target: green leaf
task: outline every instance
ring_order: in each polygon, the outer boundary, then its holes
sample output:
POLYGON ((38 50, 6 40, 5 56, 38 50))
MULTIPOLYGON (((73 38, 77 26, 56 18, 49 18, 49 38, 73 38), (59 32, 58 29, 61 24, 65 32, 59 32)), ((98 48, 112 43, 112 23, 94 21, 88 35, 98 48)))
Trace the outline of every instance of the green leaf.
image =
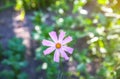
POLYGON ((4 59, 2 62, 3 65, 11 65, 11 63, 8 59, 4 59))
POLYGON ((86 65, 83 63, 77 65, 77 70, 83 72, 87 71, 86 70, 86 65))
POLYGON ((3 52, 3 56, 10 57, 12 55, 13 55, 14 52, 10 50, 7 50, 3 52))
POLYGON ((17 77, 17 79, 28 79, 28 74, 24 72, 20 73, 17 77))
POLYGON ((15 78, 15 74, 14 71, 10 70, 4 70, 0 72, 0 79, 14 79, 15 78))

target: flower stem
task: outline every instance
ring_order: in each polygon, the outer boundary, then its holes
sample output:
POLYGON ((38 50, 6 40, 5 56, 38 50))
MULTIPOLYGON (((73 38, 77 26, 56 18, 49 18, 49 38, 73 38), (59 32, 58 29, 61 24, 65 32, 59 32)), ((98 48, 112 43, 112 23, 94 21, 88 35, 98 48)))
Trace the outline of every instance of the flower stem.
POLYGON ((58 79, 62 79, 63 77, 63 72, 62 61, 60 59, 59 68, 59 72, 57 78, 58 79))

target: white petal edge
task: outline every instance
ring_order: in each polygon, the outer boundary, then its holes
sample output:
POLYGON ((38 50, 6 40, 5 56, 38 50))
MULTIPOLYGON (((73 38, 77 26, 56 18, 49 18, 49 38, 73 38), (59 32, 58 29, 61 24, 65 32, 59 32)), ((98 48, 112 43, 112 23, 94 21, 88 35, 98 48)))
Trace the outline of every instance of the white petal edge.
POLYGON ((52 42, 48 40, 43 40, 42 43, 42 45, 47 46, 54 46, 56 45, 52 42))
POLYGON ((59 48, 61 56, 66 60, 69 60, 69 58, 64 50, 60 49, 59 48))
POLYGON ((53 41, 56 42, 58 41, 57 35, 55 31, 53 31, 49 33, 50 36, 53 41))
POLYGON ((43 51, 44 55, 46 55, 52 53, 55 49, 55 47, 51 47, 47 48, 47 49, 43 51))
POLYGON ((70 36, 69 36, 65 38, 62 42, 63 46, 64 45, 72 41, 72 37, 70 36))
POLYGON ((56 49, 54 55, 54 60, 55 62, 59 62, 60 56, 59 50, 56 49))
POLYGON ((62 49, 70 54, 72 54, 74 50, 73 48, 66 46, 62 46, 62 49))
POLYGON ((62 29, 62 31, 60 31, 59 38, 59 42, 62 42, 65 36, 66 31, 65 33, 62 29))

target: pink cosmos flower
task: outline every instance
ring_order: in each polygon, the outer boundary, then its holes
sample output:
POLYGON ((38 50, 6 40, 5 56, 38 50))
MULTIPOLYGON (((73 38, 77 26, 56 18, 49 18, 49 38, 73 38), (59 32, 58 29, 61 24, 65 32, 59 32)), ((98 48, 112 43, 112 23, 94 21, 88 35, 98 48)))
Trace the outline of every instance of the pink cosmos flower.
POLYGON ((50 36, 53 41, 45 40, 42 41, 42 43, 44 46, 48 46, 48 48, 47 49, 43 51, 44 55, 50 54, 51 53, 55 50, 54 56, 54 60, 55 62, 59 62, 59 60, 60 56, 64 58, 66 60, 70 59, 69 58, 66 53, 66 52, 70 54, 72 54, 72 53, 74 49, 70 47, 69 48, 66 44, 72 41, 72 37, 70 36, 69 36, 65 38, 64 39, 65 35, 65 32, 64 31, 60 31, 59 37, 57 37, 57 35, 55 31, 53 31, 49 33, 50 36))

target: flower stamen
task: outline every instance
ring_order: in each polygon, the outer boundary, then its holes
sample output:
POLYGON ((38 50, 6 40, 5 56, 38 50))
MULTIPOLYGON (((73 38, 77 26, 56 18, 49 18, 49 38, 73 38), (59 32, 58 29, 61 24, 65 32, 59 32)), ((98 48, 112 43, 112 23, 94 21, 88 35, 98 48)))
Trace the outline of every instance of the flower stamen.
POLYGON ((56 43, 56 48, 59 48, 57 49, 61 48, 61 44, 60 43, 56 43))

